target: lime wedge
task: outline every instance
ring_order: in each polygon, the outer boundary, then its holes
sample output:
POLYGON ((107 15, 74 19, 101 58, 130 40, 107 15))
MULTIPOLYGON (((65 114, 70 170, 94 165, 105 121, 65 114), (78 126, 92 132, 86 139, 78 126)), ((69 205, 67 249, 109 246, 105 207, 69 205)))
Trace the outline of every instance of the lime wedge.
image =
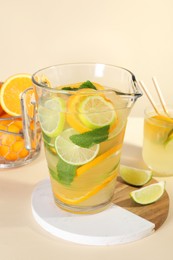
POLYGON ((79 106, 80 115, 79 113, 80 120, 83 122, 84 126, 85 125, 91 129, 99 128, 108 125, 112 125, 117 119, 117 115, 115 111, 115 109, 113 105, 110 101, 105 99, 104 97, 97 95, 90 95, 92 96, 87 96, 81 103, 79 106))
POLYGON ((143 205, 147 205, 155 202, 161 198, 164 192, 165 188, 165 183, 164 181, 160 181, 160 182, 152 184, 137 190, 131 192, 130 195, 133 200, 137 203, 143 205))
POLYGON ((73 143, 70 139, 71 136, 77 134, 77 133, 73 128, 69 128, 65 130, 55 139, 55 148, 60 158, 67 163, 73 165, 82 165, 89 162, 94 159, 97 155, 99 150, 99 144, 93 145, 92 147, 88 148, 84 148, 77 145, 73 143))
POLYGON ((123 180, 127 183, 134 186, 142 186, 151 180, 152 176, 152 172, 148 170, 133 168, 135 167, 130 167, 121 165, 120 170, 120 175, 123 180))
POLYGON ((58 97, 55 97, 46 101, 42 104, 41 103, 38 109, 38 112, 40 123, 42 130, 47 136, 51 137, 55 137, 63 131, 65 120, 65 115, 63 111, 65 111, 65 105, 64 100, 58 97))

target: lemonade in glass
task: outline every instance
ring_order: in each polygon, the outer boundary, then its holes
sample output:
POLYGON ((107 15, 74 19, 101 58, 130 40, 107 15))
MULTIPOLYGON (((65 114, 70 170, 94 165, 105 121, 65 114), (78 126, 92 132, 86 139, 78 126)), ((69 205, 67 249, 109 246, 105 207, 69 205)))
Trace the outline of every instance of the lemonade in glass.
POLYGON ((132 106, 141 93, 137 87, 134 75, 130 72, 124 69, 113 66, 101 64, 70 64, 55 66, 41 70, 33 75, 33 81, 36 91, 36 97, 38 105, 38 114, 43 136, 46 157, 54 199, 57 205, 63 209, 76 213, 93 213, 104 209, 110 202, 113 196, 120 163, 121 150, 128 116, 132 106))
POLYGON ((169 109, 170 117, 164 116, 164 111, 160 110, 160 115, 156 115, 156 113, 151 109, 147 109, 145 112, 144 128, 143 149, 143 157, 144 161, 148 167, 152 170, 155 176, 173 176, 173 110, 169 109), (172 114, 172 119, 171 117, 172 114))

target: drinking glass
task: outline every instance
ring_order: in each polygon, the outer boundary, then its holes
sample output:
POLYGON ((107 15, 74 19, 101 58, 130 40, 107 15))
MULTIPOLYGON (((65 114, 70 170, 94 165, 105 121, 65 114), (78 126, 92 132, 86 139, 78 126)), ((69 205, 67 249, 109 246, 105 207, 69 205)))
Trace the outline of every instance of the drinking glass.
POLYGON ((170 118, 166 116, 160 116, 165 114, 160 107, 159 110, 160 115, 157 115, 153 108, 147 108, 145 111, 144 127, 143 148, 143 159, 147 166, 153 171, 153 175, 158 176, 173 176, 173 108, 168 108, 170 118))

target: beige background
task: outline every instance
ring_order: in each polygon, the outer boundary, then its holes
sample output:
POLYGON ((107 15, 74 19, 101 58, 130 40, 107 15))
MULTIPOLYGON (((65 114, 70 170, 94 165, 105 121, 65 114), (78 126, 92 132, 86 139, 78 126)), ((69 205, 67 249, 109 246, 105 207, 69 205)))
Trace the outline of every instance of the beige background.
MULTIPOLYGON (((156 75, 168 103, 173 103, 172 87, 173 79, 173 0, 167 0, 45 0, 0 0, 0 80, 4 80, 11 75, 23 72, 32 73, 43 67, 60 63, 85 61, 109 63, 129 68, 140 79, 144 80, 146 84, 152 88, 151 77, 156 75)), ((31 211, 31 195, 36 184, 48 175, 46 163, 42 148, 41 156, 31 164, 20 168, 8 170, 0 169, 0 260, 7 260, 65 260, 69 259, 96 260, 114 259, 123 260, 153 259, 162 260, 172 260, 173 232, 173 177, 166 178, 166 189, 170 197, 170 209, 168 219, 160 229, 151 236, 139 241, 125 245, 100 247, 83 246, 64 241, 52 236, 42 229, 34 220, 31 211)), ((134 146, 128 153, 136 162, 140 156, 138 148, 142 146, 142 121, 139 128, 138 118, 135 124, 132 119, 131 124, 134 128, 128 128, 125 136, 127 144, 132 142, 134 146), (137 130, 134 135, 133 129, 137 130)), ((144 95, 135 105, 132 115, 138 117, 143 116, 143 111, 148 102, 144 95)))
MULTIPOLYGON (((0 80, 4 80, 10 75, 22 72, 32 73, 43 67, 60 63, 85 61, 107 63, 122 66, 131 70, 135 74, 138 79, 144 80, 153 93, 154 92, 151 77, 156 76, 163 91, 166 101, 171 104, 173 103, 172 91, 173 81, 173 17, 172 13, 173 7, 173 0, 69 0, 32 0, 28 1, 24 0, 0 0, 0 80)), ((143 116, 143 110, 148 101, 145 96, 137 102, 132 114, 135 116, 143 116)))

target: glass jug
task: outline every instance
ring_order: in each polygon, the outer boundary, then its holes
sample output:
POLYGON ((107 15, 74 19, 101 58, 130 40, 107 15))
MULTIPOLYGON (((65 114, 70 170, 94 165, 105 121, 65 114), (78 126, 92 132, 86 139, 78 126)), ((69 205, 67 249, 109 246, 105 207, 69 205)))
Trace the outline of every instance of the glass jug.
POLYGON ((131 109, 135 102, 142 94, 138 87, 134 74, 123 68, 111 65, 101 64, 90 64, 82 63, 80 64, 66 64, 49 67, 41 70, 33 74, 32 79, 34 85, 38 110, 38 116, 43 136, 46 157, 52 190, 55 202, 60 208, 75 213, 94 213, 105 209, 110 203, 114 193, 116 180, 118 173, 121 155, 121 150, 128 116, 131 109))

